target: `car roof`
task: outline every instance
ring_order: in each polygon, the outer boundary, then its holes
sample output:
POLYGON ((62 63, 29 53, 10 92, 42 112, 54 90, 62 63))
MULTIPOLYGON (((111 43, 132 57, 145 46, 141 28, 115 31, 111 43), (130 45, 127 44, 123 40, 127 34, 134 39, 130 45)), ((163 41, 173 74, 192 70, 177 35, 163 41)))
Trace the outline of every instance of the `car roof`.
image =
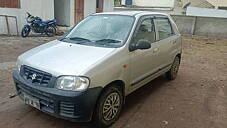
POLYGON ((135 16, 151 15, 159 15, 168 16, 168 14, 156 12, 148 11, 116 11, 112 12, 108 12, 96 13, 95 15, 103 14, 107 14, 120 15, 135 16))

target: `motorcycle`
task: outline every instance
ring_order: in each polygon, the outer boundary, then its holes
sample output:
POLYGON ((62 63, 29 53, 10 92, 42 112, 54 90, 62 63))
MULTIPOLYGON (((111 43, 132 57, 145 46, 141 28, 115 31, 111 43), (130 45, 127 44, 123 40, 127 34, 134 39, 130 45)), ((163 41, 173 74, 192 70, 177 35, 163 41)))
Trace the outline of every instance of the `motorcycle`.
POLYGON ((28 24, 24 25, 23 30, 22 28, 21 36, 23 37, 27 37, 29 34, 31 30, 35 33, 38 33, 45 34, 50 37, 55 35, 57 30, 56 29, 56 21, 57 23, 56 19, 51 20, 47 21, 41 21, 43 20, 39 17, 35 17, 31 15, 31 14, 27 12, 27 15, 26 20, 28 24))

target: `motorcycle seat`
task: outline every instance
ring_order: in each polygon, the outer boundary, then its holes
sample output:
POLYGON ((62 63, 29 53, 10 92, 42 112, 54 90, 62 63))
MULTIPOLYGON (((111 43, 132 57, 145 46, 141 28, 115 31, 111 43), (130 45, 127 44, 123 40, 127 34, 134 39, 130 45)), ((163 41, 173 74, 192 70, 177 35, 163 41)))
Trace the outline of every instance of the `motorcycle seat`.
POLYGON ((56 19, 52 19, 54 20, 48 20, 44 22, 47 23, 47 24, 52 22, 56 22, 56 19))

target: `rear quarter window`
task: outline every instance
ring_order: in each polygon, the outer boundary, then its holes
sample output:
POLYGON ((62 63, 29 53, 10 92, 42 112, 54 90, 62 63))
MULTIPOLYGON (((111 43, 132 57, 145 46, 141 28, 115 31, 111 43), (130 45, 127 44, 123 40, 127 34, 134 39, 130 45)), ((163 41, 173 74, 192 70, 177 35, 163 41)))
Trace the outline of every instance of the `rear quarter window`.
POLYGON ((161 40, 169 37, 174 34, 172 27, 170 23, 169 19, 165 18, 159 18, 155 19, 155 20, 157 27, 157 32, 159 36, 159 40, 161 40))

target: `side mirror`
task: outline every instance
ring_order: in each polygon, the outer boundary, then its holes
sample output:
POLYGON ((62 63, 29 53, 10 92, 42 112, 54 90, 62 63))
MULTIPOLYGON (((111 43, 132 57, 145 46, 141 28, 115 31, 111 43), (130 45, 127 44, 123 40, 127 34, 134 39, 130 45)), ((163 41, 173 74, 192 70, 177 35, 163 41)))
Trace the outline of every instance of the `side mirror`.
POLYGON ((151 48, 151 44, 150 41, 146 40, 139 40, 136 44, 132 43, 134 44, 130 44, 129 49, 130 51, 134 51, 138 49, 145 50, 146 49, 150 49, 151 48))

